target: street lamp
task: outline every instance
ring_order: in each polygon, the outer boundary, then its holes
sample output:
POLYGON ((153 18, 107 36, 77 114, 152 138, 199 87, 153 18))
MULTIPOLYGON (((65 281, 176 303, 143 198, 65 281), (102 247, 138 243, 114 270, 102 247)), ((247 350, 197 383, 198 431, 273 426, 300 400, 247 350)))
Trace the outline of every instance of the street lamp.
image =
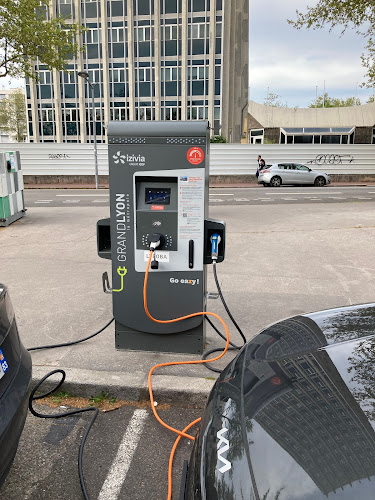
POLYGON ((80 71, 78 72, 78 76, 84 78, 90 87, 91 88, 92 104, 92 114, 93 128, 94 150, 95 172, 95 181, 96 189, 100 188, 99 187, 98 182, 98 167, 97 150, 96 127, 96 115, 95 111, 94 90, 94 86, 90 81, 88 72, 84 70, 85 71, 80 71))

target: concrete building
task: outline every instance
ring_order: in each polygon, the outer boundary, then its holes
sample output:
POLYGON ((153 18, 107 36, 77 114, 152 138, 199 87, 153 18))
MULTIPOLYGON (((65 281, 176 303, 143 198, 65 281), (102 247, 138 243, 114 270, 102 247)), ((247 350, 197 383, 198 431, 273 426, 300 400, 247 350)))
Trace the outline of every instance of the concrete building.
POLYGON ((28 80, 26 84, 30 141, 35 142, 93 142, 93 126, 91 114, 91 97, 87 83, 77 76, 78 71, 87 70, 94 85, 97 142, 106 142, 106 126, 110 120, 184 120, 209 119, 213 135, 224 135, 228 142, 240 142, 248 99, 248 0, 51 0, 49 16, 60 14, 84 25, 88 29, 80 43, 86 45, 86 51, 68 63, 66 72, 50 71, 36 61, 39 78, 38 82, 28 80))
POLYGON ((304 109, 294 108, 283 108, 268 106, 250 101, 248 107, 248 113, 244 132, 247 136, 247 143, 254 144, 345 144, 375 144, 375 103, 349 107, 323 108, 308 108, 304 109))

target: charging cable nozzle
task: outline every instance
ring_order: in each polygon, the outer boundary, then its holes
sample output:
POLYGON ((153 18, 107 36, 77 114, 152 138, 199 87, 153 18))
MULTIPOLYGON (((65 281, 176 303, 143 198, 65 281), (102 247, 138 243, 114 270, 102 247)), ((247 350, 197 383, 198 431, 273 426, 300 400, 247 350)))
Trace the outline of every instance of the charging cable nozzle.
POLYGON ((157 233, 154 233, 149 236, 149 246, 150 250, 154 251, 154 250, 162 245, 163 241, 163 237, 161 234, 157 233))
POLYGON ((221 236, 217 233, 213 233, 210 238, 211 244, 211 258, 216 261, 218 257, 218 247, 221 240, 221 236))

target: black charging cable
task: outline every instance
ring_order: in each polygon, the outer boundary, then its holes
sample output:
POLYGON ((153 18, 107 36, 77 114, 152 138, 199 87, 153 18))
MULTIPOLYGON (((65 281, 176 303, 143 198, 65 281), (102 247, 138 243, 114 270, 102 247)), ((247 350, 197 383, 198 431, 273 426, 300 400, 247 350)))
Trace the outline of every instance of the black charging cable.
POLYGON ((216 266, 216 262, 214 260, 213 262, 213 272, 216 285, 220 298, 225 309, 227 313, 233 324, 241 336, 243 340, 243 343, 246 344, 247 340, 241 329, 235 320, 228 307, 222 293, 217 274, 216 266))
MULTIPOLYGON (((35 416, 41 418, 61 418, 90 411, 95 413, 88 425, 82 438, 79 450, 78 459, 78 469, 81 488, 85 500, 89 500, 89 497, 86 488, 83 475, 83 468, 82 464, 83 460, 83 452, 85 443, 89 432, 99 412, 98 408, 94 407, 90 407, 79 409, 57 414, 43 414, 36 411, 33 407, 33 401, 43 398, 48 396, 60 388, 64 381, 66 376, 65 371, 61 369, 56 369, 45 375, 42 379, 38 381, 34 388, 33 388, 29 397, 29 411, 35 416), (62 377, 58 385, 48 392, 41 395, 35 396, 35 393, 43 382, 56 373, 60 373, 62 377)), ((103 331, 114 321, 113 317, 106 325, 96 332, 84 338, 75 341, 57 344, 41 346, 29 348, 26 350, 31 351, 68 346, 80 343, 90 339, 101 333, 103 331)))
MULTIPOLYGON (((247 340, 241 329, 235 320, 228 307, 224 298, 219 282, 217 274, 216 265, 216 260, 213 260, 213 272, 216 286, 222 303, 230 319, 237 330, 240 334, 243 340, 243 346, 238 346, 231 342, 229 342, 230 346, 227 350, 235 351, 239 351, 247 342, 247 340)), ((211 354, 224 351, 224 348, 217 348, 205 352, 202 356, 203 361, 208 358, 211 354)), ((209 318, 208 316, 204 316, 210 325, 222 339, 226 341, 226 337, 222 334, 209 318)), ((216 373, 221 373, 222 370, 215 368, 211 366, 207 363, 205 363, 206 368, 216 373)))
POLYGON ((31 351, 38 350, 54 348, 68 346, 77 344, 83 342, 92 338, 99 334, 107 328, 114 320, 114 318, 112 318, 106 325, 96 332, 84 338, 74 341, 64 343, 48 345, 41 346, 28 348, 27 351, 31 351))
POLYGON ((49 419, 61 418, 86 412, 92 412, 94 413, 86 429, 81 441, 78 456, 78 466, 79 478, 82 491, 85 500, 89 500, 89 498, 84 480, 83 471, 83 456, 84 446, 89 432, 99 412, 98 407, 89 407, 81 409, 73 410, 62 413, 54 414, 43 414, 36 411, 33 407, 33 401, 46 397, 56 391, 64 382, 66 374, 63 369, 57 369, 50 372, 41 379, 35 386, 31 392, 29 399, 29 410, 35 417, 49 419), (60 373, 62 377, 59 383, 50 391, 35 397, 35 393, 42 383, 51 376, 56 373, 60 373))

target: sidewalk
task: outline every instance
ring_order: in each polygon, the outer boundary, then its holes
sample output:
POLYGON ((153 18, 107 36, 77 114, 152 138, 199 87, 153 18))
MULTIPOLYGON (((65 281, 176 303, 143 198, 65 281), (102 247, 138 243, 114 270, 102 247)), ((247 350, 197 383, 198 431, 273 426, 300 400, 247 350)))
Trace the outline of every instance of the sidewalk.
MULTIPOLYGON (((314 205, 291 211, 289 205, 278 205, 277 210, 270 207, 265 211, 263 206, 210 206, 210 217, 225 220, 227 224, 226 259, 216 267, 223 294, 232 313, 248 340, 269 324, 296 314, 354 303, 374 301, 373 282, 369 277, 369 269, 374 269, 373 251, 375 204, 371 202, 359 204, 314 205)), ((1 258, 0 263, 0 281, 8 286, 23 344, 28 347, 78 340, 96 332, 112 318, 112 296, 102 292, 101 273, 111 270, 111 261, 98 258, 96 250, 96 221, 109 215, 108 207, 86 207, 70 206, 61 208, 31 207, 23 218, 0 231, 1 258)), ((165 353, 116 351, 115 347, 114 328, 114 324, 90 340, 77 345, 32 352, 34 382, 56 367, 66 370, 65 390, 77 395, 90 396, 100 394, 102 390, 118 398, 130 400, 147 400, 147 376, 151 367, 160 362, 197 359, 197 356, 165 353)), ((201 364, 159 368, 152 377, 157 402, 182 401, 186 404, 202 405, 217 376, 201 364)), ((228 323, 232 342, 241 346, 241 338, 229 321, 219 300, 208 300, 208 310, 219 314, 228 323)), ((222 346, 224 342, 207 326, 207 350, 222 346)), ((211 266, 208 266, 208 291, 216 291, 211 266)), ((231 352, 214 365, 222 369, 236 353, 231 352)))

